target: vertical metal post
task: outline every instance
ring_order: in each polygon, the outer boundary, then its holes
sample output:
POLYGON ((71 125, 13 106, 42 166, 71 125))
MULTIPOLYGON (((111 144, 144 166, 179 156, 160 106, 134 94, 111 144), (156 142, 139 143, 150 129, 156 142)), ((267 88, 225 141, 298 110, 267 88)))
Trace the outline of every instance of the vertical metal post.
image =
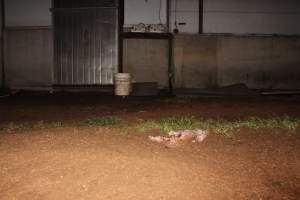
POLYGON ((173 37, 171 36, 169 36, 168 41, 168 69, 169 87, 169 91, 170 95, 173 95, 173 80, 174 76, 173 59, 173 37))
POLYGON ((119 39, 118 50, 118 69, 119 73, 122 73, 123 71, 123 40, 122 35, 124 23, 125 8, 124 7, 124 0, 119 0, 118 10, 119 16, 119 28, 118 35, 119 39))
POLYGON ((199 34, 202 34, 203 32, 203 11, 204 13, 203 6, 203 0, 199 0, 199 34))
POLYGON ((6 87, 5 66, 5 25, 5 0, 1 0, 1 62, 2 70, 1 68, 2 74, 2 88, 4 88, 6 87))
POLYGON ((167 23, 166 21, 167 25, 166 23, 168 33, 170 30, 170 0, 167 0, 167 17, 166 15, 167 19, 167 23))

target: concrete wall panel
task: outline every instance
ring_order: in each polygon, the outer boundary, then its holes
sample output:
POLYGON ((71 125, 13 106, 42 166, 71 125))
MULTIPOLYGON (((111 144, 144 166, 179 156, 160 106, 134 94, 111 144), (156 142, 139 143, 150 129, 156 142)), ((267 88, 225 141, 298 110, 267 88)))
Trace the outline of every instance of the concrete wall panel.
POLYGON ((187 88, 211 88, 216 87, 217 82, 217 62, 216 58, 217 50, 217 43, 218 41, 213 38, 205 37, 200 37, 195 35, 193 36, 181 36, 184 41, 182 48, 183 48, 182 76, 182 87, 187 88))
POLYGON ((204 0, 204 21, 203 28, 205 33, 224 33, 249 34, 287 34, 289 35, 300 34, 300 28, 297 23, 300 19, 300 2, 296 0, 289 0, 285 1, 277 0, 246 0, 242 1, 238 0, 204 0))
MULTIPOLYGON (((2 59, 2 51, 1 53, 2 45, 3 45, 2 42, 2 37, 3 37, 1 28, 0 29, 0 89, 3 85, 1 84, 3 83, 2 78, 2 69, 3 71, 2 61, 3 57, 2 59)), ((0 2, 0 27, 3 27, 2 26, 2 5, 0 2)))
POLYGON ((170 7, 170 30, 172 31, 175 27, 175 13, 177 17, 177 23, 187 23, 184 25, 178 25, 179 32, 182 33, 198 33, 199 31, 199 0, 175 0, 171 0, 170 7), (175 7, 177 1, 177 5, 175 9, 175 7))
POLYGON ((6 10, 6 25, 10 27, 27 26, 50 26, 51 24, 51 14, 50 10, 51 6, 51 0, 5 0, 6 10))
POLYGON ((138 39, 128 39, 124 41, 124 71, 132 74, 135 81, 140 82, 158 82, 160 88, 164 88, 168 87, 168 44, 166 40, 154 40, 146 39, 148 40, 138 39))
POLYGON ((224 37, 221 41, 220 48, 218 52, 219 72, 218 82, 222 86, 238 83, 244 83, 253 88, 280 89, 295 89, 300 88, 300 71, 299 64, 300 64, 299 49, 296 45, 298 39, 286 38, 258 37, 248 38, 242 37, 240 38, 236 37, 228 38, 224 37))
POLYGON ((146 1, 142 0, 125 0, 125 14, 124 18, 125 22, 125 26, 142 23, 147 24, 159 24, 160 22, 159 16, 160 14, 161 22, 162 24, 166 24, 167 20, 167 10, 166 6, 167 6, 166 0, 152 0, 146 1), (161 10, 160 7, 160 1, 161 3, 161 10))
MULTIPOLYGON (((183 25, 178 25, 177 27, 179 31, 179 33, 198 33, 199 31, 199 13, 198 11, 194 12, 190 11, 182 11, 177 14, 177 23, 186 23, 183 25)), ((173 12, 171 12, 170 17, 170 31, 172 32, 175 28, 175 13, 173 12)))
POLYGON ((175 86, 181 88, 204 88, 221 87, 240 83, 244 83, 249 87, 255 89, 300 89, 300 37, 247 37, 225 36, 196 36, 192 37, 188 36, 177 36, 176 39, 181 45, 175 45, 175 60, 176 82, 175 86))
MULTIPOLYGON (((249 87, 255 89, 300 89, 300 37, 257 37, 235 36, 216 36, 194 35, 177 35, 174 40, 174 52, 175 88, 212 88, 226 86, 234 84, 243 83, 249 87)), ((6 73, 8 86, 12 88, 19 88, 28 89, 41 88, 51 86, 52 82, 53 57, 52 38, 52 34, 50 29, 15 30, 7 30, 6 53, 6 73)), ((158 82, 160 87, 168 87, 168 45, 166 40, 154 40, 128 39, 124 41, 124 71, 132 73, 135 80, 139 82, 158 82)))
POLYGON ((246 34, 278 34, 291 35, 300 34, 300 28, 297 23, 300 18, 300 14, 287 15, 283 14, 279 14, 275 15, 271 14, 260 14, 238 13, 233 14, 227 13, 208 13, 204 15, 204 22, 203 28, 205 33, 223 33, 246 34))
POLYGON ((27 30, 7 30, 6 51, 6 73, 7 85, 12 88, 28 88, 47 87, 51 85, 52 83, 53 57, 52 32, 50 29, 29 29, 27 30))

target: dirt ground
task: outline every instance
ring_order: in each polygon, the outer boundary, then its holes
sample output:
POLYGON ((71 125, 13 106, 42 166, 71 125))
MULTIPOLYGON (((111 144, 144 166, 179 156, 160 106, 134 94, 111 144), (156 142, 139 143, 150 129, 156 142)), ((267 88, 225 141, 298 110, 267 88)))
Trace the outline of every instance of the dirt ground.
POLYGON ((99 94, 57 94, 53 95, 39 94, 19 94, 8 98, 0 99, 0 124, 29 122, 35 123, 41 120, 48 122, 63 122, 67 127, 54 129, 41 129, 4 133, 0 133, 0 199, 20 199, 24 200, 45 199, 109 199, 116 200, 143 199, 192 200, 199 199, 208 200, 225 199, 300 200, 300 127, 291 135, 282 130, 273 129, 259 130, 256 134, 244 128, 236 131, 234 139, 210 134, 203 143, 198 144, 194 143, 174 148, 169 148, 149 141, 146 134, 140 134, 132 132, 125 135, 120 133, 119 129, 108 127, 83 127, 77 125, 82 121, 91 118, 105 116, 117 116, 128 121, 135 121, 174 116, 192 116, 205 118, 245 119, 253 117, 281 116, 286 115, 293 117, 300 118, 300 96, 291 97, 211 98, 206 97, 192 98, 132 98, 122 99, 99 94))

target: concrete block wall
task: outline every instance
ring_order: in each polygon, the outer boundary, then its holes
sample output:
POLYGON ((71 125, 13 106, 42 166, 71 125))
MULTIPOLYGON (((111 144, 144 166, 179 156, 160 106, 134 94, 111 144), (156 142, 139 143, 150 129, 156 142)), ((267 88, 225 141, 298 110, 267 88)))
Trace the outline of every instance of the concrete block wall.
POLYGON ((232 36, 178 35, 175 39, 174 59, 175 75, 175 87, 180 88, 212 88, 225 86, 234 84, 243 83, 249 87, 255 89, 300 89, 300 37, 274 37, 232 36))
POLYGON ((15 89, 46 89, 50 88, 53 82, 53 53, 52 30, 49 28, 30 28, 26 29, 7 29, 6 32, 5 52, 6 58, 6 83, 10 88, 15 89))

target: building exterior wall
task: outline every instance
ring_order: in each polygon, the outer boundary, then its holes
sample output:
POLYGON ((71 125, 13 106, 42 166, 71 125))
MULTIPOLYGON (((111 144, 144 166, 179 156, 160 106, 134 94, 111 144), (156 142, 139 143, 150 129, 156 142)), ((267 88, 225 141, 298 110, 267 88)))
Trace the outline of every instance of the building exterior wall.
MULTIPOLYGON (((234 84, 243 83, 253 89, 300 89, 300 37, 267 37, 233 36, 189 35, 177 35, 174 40, 174 70, 175 80, 174 87, 179 88, 213 88, 226 86, 234 84)), ((38 29, 16 30, 8 29, 6 33, 6 74, 7 84, 10 88, 27 89, 49 89, 53 83, 53 70, 54 66, 53 62, 52 29, 38 29)), ((139 82, 158 82, 160 87, 168 87, 168 75, 167 71, 168 61, 168 46, 167 41, 159 40, 153 40, 130 39, 124 41, 124 72, 132 73, 135 80, 139 82)))
MULTIPOLYGON (((2 80, 3 77, 3 73, 2 75, 3 70, 2 59, 2 54, 0 54, 0 88, 3 87, 3 78, 2 80)), ((2 48, 2 42, 0 39, 0 48, 2 48)))
MULTIPOLYGON (((206 33, 232 33, 243 34, 247 33, 254 34, 288 34, 286 35, 300 34, 300 28, 297 23, 300 19, 300 2, 297 0, 232 0, 203 0, 203 31, 206 33)), ((8 27, 25 26, 47 26, 51 25, 51 14, 50 10, 51 4, 51 0, 5 0, 6 6, 6 22, 8 27)), ((161 19, 161 23, 165 24, 167 16, 166 9, 166 0, 153 0, 149 1, 133 0, 125 0, 125 24, 130 25, 142 22, 151 24, 160 23, 159 17, 161 19)), ((178 27, 179 31, 183 33, 197 33, 199 28, 199 7, 198 0, 170 0, 170 30, 174 30, 175 16, 178 23, 187 23, 178 27)))
POLYGON ((229 37, 231 38, 224 37, 220 39, 220 44, 218 50, 218 55, 217 57, 219 65, 218 76, 218 82, 220 86, 241 82, 246 84, 251 88, 280 89, 300 89, 300 38, 270 37, 229 37))
POLYGON ((124 15, 124 20, 125 26, 130 26, 134 24, 144 23, 145 24, 160 24, 158 23, 166 24, 167 22, 167 1, 165 0, 153 0, 149 1, 133 0, 125 0, 124 3, 125 8, 124 15))
POLYGON ((47 88, 51 86, 53 82, 53 53, 52 30, 48 28, 32 28, 30 29, 10 29, 6 30, 5 54, 6 56, 6 82, 8 87, 15 89, 29 89, 47 88))
POLYGON ((198 33, 199 31, 199 0, 180 0, 182 1, 176 0, 170 0, 170 22, 169 27, 170 25, 170 31, 172 31, 176 28, 175 25, 175 21, 177 21, 177 29, 178 29, 180 33, 198 33))
POLYGON ((168 87, 168 41, 164 40, 139 39, 138 39, 124 39, 123 67, 123 71, 131 73, 133 77, 134 81, 141 82, 157 82, 160 88, 164 88, 168 87))
POLYGON ((300 37, 270 37, 228 36, 178 35, 175 40, 174 59, 175 57, 175 86, 178 88, 208 88, 221 87, 241 83, 246 84, 249 88, 258 89, 300 89, 300 37))
POLYGON ((2 55, 2 36, 3 38, 2 31, 2 19, 3 21, 2 16, 2 5, 0 0, 0 88, 3 87, 2 82, 3 84, 2 76, 3 78, 2 70, 3 72, 2 58, 3 60, 2 55))
POLYGON ((297 0, 242 0, 204 0, 203 5, 203 29, 204 33, 223 33, 246 34, 280 34, 291 35, 300 34, 300 28, 297 23, 300 19, 300 2, 297 0))
MULTIPOLYGON (((249 1, 231 0, 226 1, 220 0, 204 0, 203 28, 205 33, 223 33, 244 34, 244 36, 232 35, 228 36, 222 35, 217 35, 180 34, 175 36, 174 43, 174 72, 175 80, 174 87, 179 88, 214 88, 239 83, 244 83, 249 87, 255 89, 300 89, 300 37, 260 36, 250 36, 245 34, 276 34, 299 35, 300 31, 298 24, 300 17, 300 3, 296 0, 253 0, 249 1)), ((53 42, 51 24, 51 0, 5 0, 6 17, 5 48, 5 72, 7 86, 11 88, 49 88, 53 83, 53 42)), ((158 82, 160 87, 168 87, 168 46, 167 41, 159 40, 149 40, 132 39, 124 41, 124 71, 132 73, 136 81, 143 82, 158 82)), ((188 23, 179 27, 180 32, 196 33, 198 29, 198 14, 199 6, 197 0, 178 1, 175 10, 175 0, 171 0, 170 17, 171 29, 174 29, 175 11, 177 11, 177 21, 188 23)), ((137 12, 141 12, 149 6, 154 13, 144 13, 149 23, 155 23, 159 21, 159 0, 139 3, 140 7, 129 0, 127 0, 125 16, 128 24, 140 22, 137 12)), ((165 9, 166 1, 162 1, 161 16, 163 23, 166 19, 165 9)), ((2 75, 0 69, 0 84, 2 75)))
POLYGON ((6 18, 6 26, 11 27, 21 27, 28 26, 26 27, 39 26, 50 26, 51 24, 51 14, 50 10, 51 6, 51 0, 4 0, 5 2, 6 18))
POLYGON ((215 38, 211 37, 200 37, 197 35, 188 35, 184 36, 182 35, 175 38, 175 49, 174 53, 175 63, 174 61, 176 75, 175 80, 175 86, 181 88, 211 88, 217 86, 217 76, 218 64, 216 59, 217 53, 218 42, 215 38), (177 54, 179 51, 181 55, 178 58, 177 54))

